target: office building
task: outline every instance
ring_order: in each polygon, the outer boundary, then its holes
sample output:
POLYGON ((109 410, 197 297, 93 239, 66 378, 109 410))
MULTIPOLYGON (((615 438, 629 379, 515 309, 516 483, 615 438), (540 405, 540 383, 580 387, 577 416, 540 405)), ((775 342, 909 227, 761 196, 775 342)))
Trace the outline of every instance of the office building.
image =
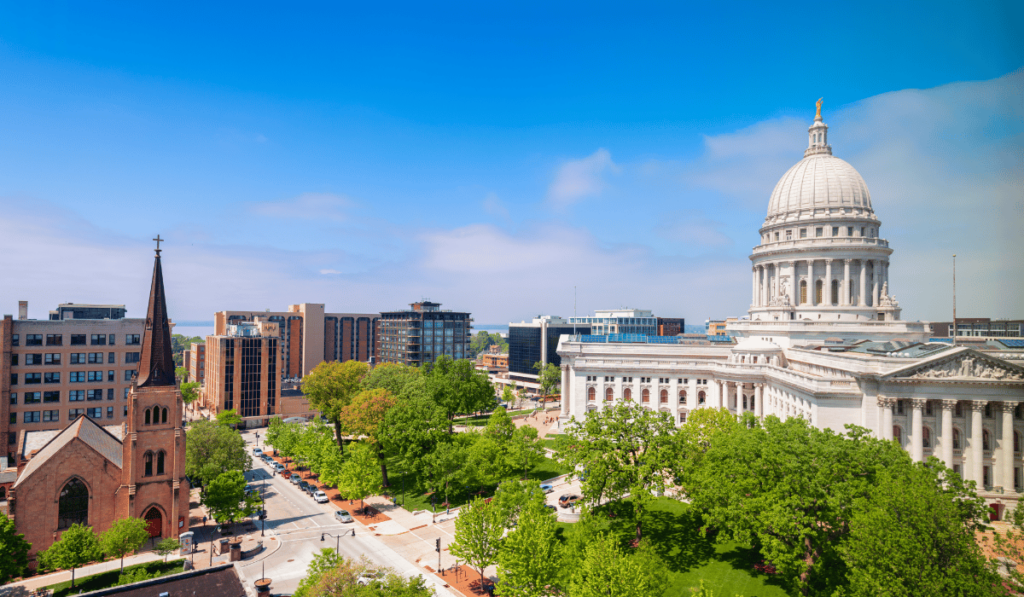
POLYGON ((277 322, 265 320, 257 316, 255 320, 226 325, 224 334, 208 336, 205 343, 206 377, 201 406, 210 410, 211 416, 225 410, 235 410, 243 419, 262 424, 267 418, 276 414, 276 408, 282 363, 279 338, 280 328, 277 322))
MULTIPOLYGON (((510 323, 508 340, 509 348, 508 368, 510 376, 523 381, 535 381, 538 373, 534 366, 538 362, 544 365, 551 363, 559 367, 562 359, 557 353, 559 337, 564 334, 592 334, 590 324, 573 324, 562 317, 545 315, 537 317, 528 322, 510 323)), ((595 318, 577 318, 590 320, 595 318)))
POLYGON ((656 317, 657 327, 657 336, 674 336, 685 333, 685 319, 681 318, 670 318, 656 317))
MULTIPOLYGON (((970 338, 979 339, 1022 338, 1022 330, 1024 330, 1024 320, 977 318, 961 318, 956 319, 957 338, 970 338)), ((953 338, 953 322, 932 322, 932 338, 953 338)))
POLYGON ((588 326, 591 330, 590 335, 631 334, 640 334, 652 336, 658 336, 658 321, 650 310, 634 309, 615 309, 611 310, 596 310, 593 317, 571 317, 567 323, 588 326))
POLYGON ((205 384, 205 373, 206 347, 205 343, 191 343, 190 348, 185 353, 184 365, 189 370, 189 381, 205 384))
POLYGON ((124 318, 124 305, 72 305, 62 305, 45 320, 28 319, 28 304, 23 300, 19 306, 19 319, 6 315, 0 325, 0 348, 3 352, 0 376, 0 454, 15 456, 20 434, 25 431, 60 430, 83 413, 104 425, 119 424, 126 420, 128 405, 128 390, 139 361, 145 319, 124 318))
POLYGON ((377 363, 402 363, 413 367, 433 362, 443 354, 457 360, 468 358, 472 319, 470 313, 440 309, 440 303, 423 301, 411 304, 408 310, 382 312, 377 339, 377 363))

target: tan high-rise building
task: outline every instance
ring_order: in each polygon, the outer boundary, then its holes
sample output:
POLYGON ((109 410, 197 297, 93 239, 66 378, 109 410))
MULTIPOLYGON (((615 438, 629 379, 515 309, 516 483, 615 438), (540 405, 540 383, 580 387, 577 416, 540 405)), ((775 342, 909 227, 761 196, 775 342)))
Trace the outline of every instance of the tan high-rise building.
POLYGON ((326 313, 324 304, 304 303, 290 306, 286 312, 256 311, 223 311, 215 313, 215 335, 225 335, 229 325, 245 322, 253 322, 257 317, 279 324, 279 348, 283 361, 280 376, 286 378, 301 377, 308 373, 321 362, 355 360, 370 362, 375 360, 375 340, 380 314, 326 313))
POLYGON ((280 328, 277 322, 267 321, 258 316, 254 322, 241 322, 225 326, 225 333, 206 337, 206 381, 203 394, 203 406, 215 414, 224 410, 234 410, 245 419, 261 421, 276 414, 280 385, 280 373, 283 363, 279 340, 280 328))

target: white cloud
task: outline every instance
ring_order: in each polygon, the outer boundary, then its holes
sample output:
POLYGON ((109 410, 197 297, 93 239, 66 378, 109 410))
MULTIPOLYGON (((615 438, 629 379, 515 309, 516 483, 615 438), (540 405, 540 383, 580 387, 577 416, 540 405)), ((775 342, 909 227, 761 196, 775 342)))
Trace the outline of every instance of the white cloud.
POLYGON ((252 204, 252 211, 259 215, 280 218, 327 220, 337 222, 343 222, 349 220, 349 212, 355 207, 355 203, 347 197, 328 193, 304 193, 298 196, 284 200, 276 201, 259 202, 252 204))
POLYGON ((607 172, 617 173, 620 168, 613 162, 607 149, 601 148, 591 155, 584 158, 565 162, 561 165, 548 189, 548 200, 557 207, 566 207, 586 197, 600 194, 606 187, 604 176, 607 172))
POLYGON ((341 274, 342 272, 338 270, 332 269, 321 269, 319 274, 328 275, 334 275, 341 274))
POLYGON ((492 191, 487 193, 482 203, 483 210, 490 215, 506 220, 508 220, 510 216, 508 209, 495 192, 492 191))

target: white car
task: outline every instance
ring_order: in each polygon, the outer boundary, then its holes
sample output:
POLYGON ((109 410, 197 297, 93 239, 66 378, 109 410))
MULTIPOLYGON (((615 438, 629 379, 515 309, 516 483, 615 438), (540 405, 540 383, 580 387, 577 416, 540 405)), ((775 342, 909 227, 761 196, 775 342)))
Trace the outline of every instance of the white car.
POLYGON ((335 511, 335 517, 339 522, 344 523, 350 523, 354 521, 348 511, 342 509, 335 511))
POLYGON ((369 585, 375 581, 383 580, 386 574, 382 571, 378 571, 368 570, 359 576, 356 584, 365 586, 369 585))
POLYGON ((253 455, 257 458, 258 458, 262 457, 263 453, 261 449, 256 447, 253 451, 253 455))
POLYGON ((325 503, 329 501, 328 496, 322 491, 317 490, 313 495, 314 499, 319 503, 325 503))

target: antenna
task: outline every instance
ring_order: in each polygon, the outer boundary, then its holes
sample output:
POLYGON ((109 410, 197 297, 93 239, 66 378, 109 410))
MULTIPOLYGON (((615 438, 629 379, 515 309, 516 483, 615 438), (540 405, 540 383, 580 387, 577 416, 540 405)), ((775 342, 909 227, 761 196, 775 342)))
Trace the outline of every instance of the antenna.
POLYGON ((958 328, 956 314, 956 266, 955 264, 956 254, 953 254, 953 325, 953 344, 955 347, 957 342, 958 328))

